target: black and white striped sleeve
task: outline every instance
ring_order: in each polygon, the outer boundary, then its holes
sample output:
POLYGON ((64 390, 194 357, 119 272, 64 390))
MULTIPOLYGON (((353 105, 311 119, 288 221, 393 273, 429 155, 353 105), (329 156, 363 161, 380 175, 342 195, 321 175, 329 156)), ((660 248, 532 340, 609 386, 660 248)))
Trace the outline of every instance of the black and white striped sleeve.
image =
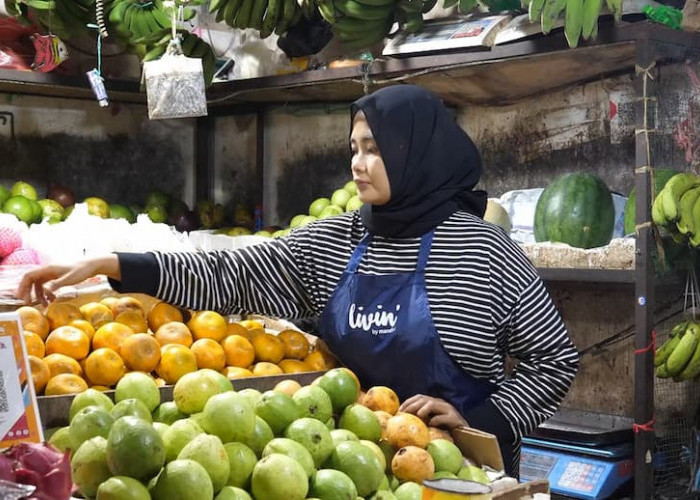
POLYGON ((255 313, 287 318, 309 317, 318 313, 310 297, 305 283, 314 281, 303 273, 308 270, 311 258, 306 248, 300 248, 294 236, 232 251, 215 251, 196 253, 169 253, 155 252, 143 255, 119 254, 123 274, 121 283, 116 286, 122 291, 143 291, 175 305, 195 310, 214 310, 223 314, 255 313), (150 290, 145 289, 144 274, 152 272, 150 290), (151 265, 147 266, 145 261, 150 261, 151 265), (299 261, 305 262, 300 268, 299 261))
POLYGON ((522 290, 515 308, 512 313, 508 337, 507 353, 519 361, 511 377, 507 378, 492 397, 493 402, 503 412, 514 427, 513 431, 516 436, 526 435, 554 413, 565 396, 572 382, 578 367, 578 353, 569 336, 562 320, 540 278, 538 278, 522 290))

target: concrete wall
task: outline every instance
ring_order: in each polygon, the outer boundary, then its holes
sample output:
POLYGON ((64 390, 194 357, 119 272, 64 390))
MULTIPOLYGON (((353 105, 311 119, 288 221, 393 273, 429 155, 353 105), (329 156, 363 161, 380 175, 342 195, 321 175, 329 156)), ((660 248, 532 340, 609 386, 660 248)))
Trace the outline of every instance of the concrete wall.
POLYGON ((114 203, 141 204, 149 191, 157 189, 177 195, 189 203, 193 203, 194 120, 149 121, 145 106, 115 104, 103 110, 93 101, 59 99, 0 94, 0 183, 9 186, 17 180, 25 180, 35 185, 41 198, 45 195, 47 180, 53 180, 71 188, 79 201, 89 196, 98 196, 114 203))

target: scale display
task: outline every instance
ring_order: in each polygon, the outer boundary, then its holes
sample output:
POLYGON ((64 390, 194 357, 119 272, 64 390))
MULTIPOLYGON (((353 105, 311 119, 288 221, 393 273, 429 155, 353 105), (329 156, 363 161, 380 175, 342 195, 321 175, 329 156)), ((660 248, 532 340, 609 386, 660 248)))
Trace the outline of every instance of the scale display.
POLYGON ((528 481, 540 479, 547 479, 550 484, 550 489, 554 493, 575 498, 595 500, 609 498, 615 491, 632 477, 633 464, 630 458, 606 460, 560 452, 524 445, 522 449, 520 471, 520 481, 528 481))

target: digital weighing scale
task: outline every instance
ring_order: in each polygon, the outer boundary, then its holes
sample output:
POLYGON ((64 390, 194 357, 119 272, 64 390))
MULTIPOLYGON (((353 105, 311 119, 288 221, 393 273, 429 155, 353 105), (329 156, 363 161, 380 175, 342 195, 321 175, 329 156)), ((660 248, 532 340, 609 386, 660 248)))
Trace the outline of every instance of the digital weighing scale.
POLYGON ((573 498, 596 500, 610 498, 627 485, 633 474, 633 444, 632 419, 624 417, 572 410, 562 409, 530 435, 522 440, 520 471, 520 481, 548 479, 552 493, 573 498))

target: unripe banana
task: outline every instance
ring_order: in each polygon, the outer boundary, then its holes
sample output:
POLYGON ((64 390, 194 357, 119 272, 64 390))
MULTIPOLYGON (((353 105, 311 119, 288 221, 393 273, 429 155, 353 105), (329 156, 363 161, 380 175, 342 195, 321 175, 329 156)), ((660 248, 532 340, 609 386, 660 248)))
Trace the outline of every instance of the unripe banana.
POLYGON ((553 29, 556 22, 566 7, 567 0, 546 0, 542 11, 541 20, 541 25, 542 33, 547 34, 553 29))
POLYGON ((651 213, 654 224, 660 227, 665 227, 668 223, 668 221, 663 210, 663 205, 662 198, 663 188, 662 191, 658 193, 652 205, 651 213))
POLYGON ((681 335, 675 335, 677 336, 672 336, 668 339, 664 343, 661 347, 656 350, 654 358, 654 366, 659 366, 664 364, 680 342, 681 338, 681 335))
POLYGON ((700 342, 696 347, 693 354, 687 364, 679 374, 673 378, 679 381, 683 381, 692 379, 700 375, 700 342))
POLYGON ((691 234, 695 232, 695 223, 693 217, 693 207, 700 194, 700 187, 696 187, 688 190, 680 197, 678 210, 679 214, 679 219, 676 224, 678 231, 682 234, 691 234))
POLYGON ((565 21, 565 36, 570 47, 575 48, 578 44, 579 39, 581 35, 583 18, 584 0, 567 0, 566 4, 565 21))
POLYGON ((671 177, 662 191, 664 193, 662 197, 663 211, 667 219, 672 222, 677 222, 680 216, 678 211, 680 199, 683 194, 690 189, 700 185, 700 178, 693 174, 689 173, 680 173, 671 177))
POLYGON ((669 334, 673 337, 683 334, 688 327, 690 326, 690 322, 688 321, 682 321, 674 326, 669 334))
POLYGON ((692 217, 694 226, 694 230, 690 233, 690 242, 691 246, 696 247, 700 246, 700 198, 696 199, 692 209, 692 217))
POLYGON ((542 11, 546 0, 531 0, 528 7, 528 13, 530 22, 534 23, 539 21, 541 17, 542 11))
POLYGON ((668 372, 671 376, 675 376, 681 373, 686 366, 693 355, 698 343, 698 327, 693 323, 684 333, 681 337, 680 341, 666 361, 665 365, 668 372))
POLYGON ((670 374, 668 372, 665 364, 659 365, 661 366, 656 367, 655 374, 658 378, 670 378, 670 374))
POLYGON ((595 24, 597 25, 603 1, 604 0, 584 0, 584 3, 582 17, 582 37, 587 40, 591 38, 594 31, 595 24))

